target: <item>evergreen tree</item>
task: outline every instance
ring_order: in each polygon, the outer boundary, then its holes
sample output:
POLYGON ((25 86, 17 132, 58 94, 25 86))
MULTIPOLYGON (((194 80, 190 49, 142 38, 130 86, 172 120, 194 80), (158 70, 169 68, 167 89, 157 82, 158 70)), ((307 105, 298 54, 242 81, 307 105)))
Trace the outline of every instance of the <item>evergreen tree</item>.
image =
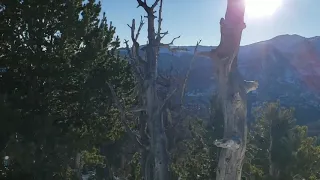
POLYGON ((123 101, 128 105, 132 102, 129 95, 133 83, 128 64, 118 56, 119 38, 114 38, 115 28, 106 19, 105 14, 100 20, 101 4, 91 0, 85 2, 81 0, 66 1, 14 0, 5 0, 0 2, 0 47, 1 67, 5 67, 8 71, 2 73, 0 79, 0 103, 1 119, 0 150, 2 157, 9 156, 9 162, 1 168, 3 178, 22 179, 65 179, 80 175, 84 164, 91 167, 102 166, 106 163, 98 151, 103 142, 117 140, 123 133, 122 126, 119 120, 119 114, 112 104, 112 99, 107 83, 112 84, 123 101))
POLYGON ((263 179, 272 180, 276 179, 287 180, 291 180, 297 178, 315 179, 319 177, 319 146, 316 145, 316 138, 311 137, 307 137, 307 127, 295 125, 294 112, 292 108, 285 108, 280 106, 279 102, 274 103, 266 103, 262 106, 256 109, 255 114, 256 119, 252 129, 250 131, 248 147, 248 151, 246 153, 246 159, 243 171, 244 171, 244 176, 248 179, 263 179))

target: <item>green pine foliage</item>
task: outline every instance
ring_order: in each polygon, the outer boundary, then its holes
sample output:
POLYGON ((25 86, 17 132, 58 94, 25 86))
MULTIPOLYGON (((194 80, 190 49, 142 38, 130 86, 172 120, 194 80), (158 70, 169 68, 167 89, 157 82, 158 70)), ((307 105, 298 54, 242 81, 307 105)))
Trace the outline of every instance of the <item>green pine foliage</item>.
POLYGON ((290 180, 296 178, 315 179, 319 178, 320 173, 319 162, 320 155, 319 150, 320 146, 316 146, 316 138, 307 136, 307 126, 300 126, 295 124, 294 111, 292 108, 285 108, 280 106, 279 102, 274 103, 266 103, 262 106, 257 108, 255 112, 255 116, 256 118, 253 127, 250 131, 248 148, 246 154, 246 162, 243 171, 244 176, 248 179, 265 179, 269 180, 273 179, 290 180), (270 174, 270 165, 274 168, 277 173, 270 174), (275 174, 279 174, 276 177, 275 174))
POLYGON ((105 162, 99 154, 99 147, 103 142, 116 140, 123 135, 122 125, 119 120, 119 113, 113 105, 113 100, 106 82, 112 84, 122 101, 127 105, 133 102, 129 95, 132 88, 133 82, 128 63, 118 55, 119 39, 115 37, 115 28, 106 19, 105 14, 100 20, 101 10, 101 4, 91 0, 85 2, 81 0, 63 1, 21 0, 2 0, 0 4, 0 49, 1 67, 5 67, 8 71, 2 73, 0 79, 0 111, 1 115, 0 136, 0 151, 2 157, 10 156, 9 164, 0 166, 0 174, 3 178, 22 179, 65 179, 74 167, 74 158, 76 153, 83 152, 82 165, 99 166, 105 162))
MULTIPOLYGON (((320 147, 317 143, 317 138, 307 136, 307 126, 300 126, 295 124, 294 109, 282 107, 278 101, 273 103, 266 103, 255 109, 254 114, 255 120, 251 126, 248 138, 247 151, 242 173, 243 179, 252 180, 271 180, 278 179, 282 180, 303 179, 319 179, 320 171, 320 147), (270 176, 269 172, 271 164, 278 173, 277 177, 270 176), (269 145, 272 141, 272 146, 269 145)), ((177 145, 176 150, 172 155, 173 159, 172 165, 172 169, 175 179, 191 180, 198 179, 215 179, 215 167, 217 166, 219 149, 213 146, 214 140, 222 137, 223 127, 223 115, 219 109, 219 105, 213 99, 212 104, 211 121, 192 118, 185 120, 185 129, 189 129, 189 135, 181 142, 177 145)))

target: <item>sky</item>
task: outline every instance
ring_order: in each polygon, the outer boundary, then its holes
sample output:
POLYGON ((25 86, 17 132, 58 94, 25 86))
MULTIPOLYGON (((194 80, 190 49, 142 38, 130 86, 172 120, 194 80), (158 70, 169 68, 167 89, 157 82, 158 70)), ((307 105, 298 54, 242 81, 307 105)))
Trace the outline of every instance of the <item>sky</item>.
MULTIPOLYGON (((224 17, 228 0, 163 0, 163 15, 162 29, 170 32, 163 40, 164 43, 169 42, 175 37, 181 35, 181 38, 175 41, 174 45, 178 46, 195 45, 198 40, 202 40, 201 45, 215 46, 219 44, 220 38, 219 22, 221 17, 224 17)), ((286 34, 297 34, 306 37, 320 36, 320 0, 282 0, 282 4, 272 16, 266 16, 258 18, 246 15, 245 17, 246 29, 244 29, 242 38, 241 45, 245 45, 270 39, 276 36, 286 34)), ((116 27, 116 33, 122 41, 126 39, 130 40, 130 30, 127 24, 131 24, 133 17, 138 23, 141 15, 146 15, 142 7, 137 8, 137 0, 102 0, 102 11, 106 12, 107 19, 116 27)), ((146 23, 140 34, 139 42, 142 44, 147 42, 146 23)), ((154 3, 154 0, 147 0, 148 4, 154 3)))

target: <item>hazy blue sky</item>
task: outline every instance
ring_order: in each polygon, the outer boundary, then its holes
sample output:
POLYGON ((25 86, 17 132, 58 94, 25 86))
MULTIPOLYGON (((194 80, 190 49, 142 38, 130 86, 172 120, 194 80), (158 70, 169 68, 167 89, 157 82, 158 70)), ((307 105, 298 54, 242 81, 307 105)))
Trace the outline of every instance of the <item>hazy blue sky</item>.
MULTIPOLYGON (((202 45, 217 45, 220 39, 219 24, 219 19, 225 15, 226 5, 227 0, 164 0, 163 15, 163 30, 168 30, 170 34, 163 41, 170 41, 173 37, 181 35, 181 38, 176 41, 174 45, 195 45, 198 40, 202 39, 202 45)), ((246 18, 247 28, 243 31, 242 45, 250 44, 256 42, 269 39, 278 35, 285 34, 298 34, 307 37, 320 36, 320 0, 283 0, 282 5, 273 16, 256 19, 246 18)), ((123 42, 123 39, 130 39, 130 30, 127 25, 131 23, 132 18, 140 19, 140 15, 145 15, 143 8, 137 8, 137 0, 102 0, 103 10, 109 19, 117 29, 117 33, 123 42)), ((140 36, 140 43, 146 42, 146 24, 140 36)), ((148 0, 149 3, 153 3, 155 0, 148 0)))

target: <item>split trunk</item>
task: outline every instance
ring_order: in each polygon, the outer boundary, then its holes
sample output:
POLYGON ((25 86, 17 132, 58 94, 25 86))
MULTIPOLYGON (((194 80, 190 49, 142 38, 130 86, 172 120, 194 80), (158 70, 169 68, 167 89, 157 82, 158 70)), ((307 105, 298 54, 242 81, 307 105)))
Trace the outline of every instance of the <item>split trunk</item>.
POLYGON ((220 23, 221 35, 221 40, 219 46, 210 52, 202 53, 198 53, 201 55, 209 56, 214 62, 218 86, 218 97, 221 104, 222 110, 224 117, 224 130, 223 139, 215 142, 216 145, 221 148, 217 170, 216 179, 219 180, 241 180, 241 173, 246 149, 247 137, 247 126, 246 122, 247 114, 247 101, 246 97, 248 92, 257 88, 257 82, 243 80, 239 72, 237 66, 237 56, 239 49, 241 39, 242 31, 245 27, 244 20, 244 15, 245 9, 244 4, 244 0, 228 0, 227 10, 225 17, 221 19, 220 23))

